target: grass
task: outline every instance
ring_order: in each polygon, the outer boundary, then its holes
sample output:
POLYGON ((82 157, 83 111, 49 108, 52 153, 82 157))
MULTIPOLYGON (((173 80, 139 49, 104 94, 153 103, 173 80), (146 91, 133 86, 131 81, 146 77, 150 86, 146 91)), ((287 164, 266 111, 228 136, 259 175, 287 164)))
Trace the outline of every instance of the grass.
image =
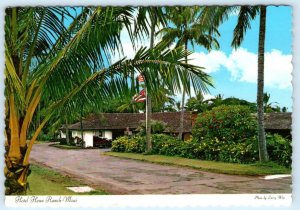
POLYGON ((208 161, 178 157, 165 156, 161 155, 147 155, 131 153, 106 152, 105 152, 104 154, 107 155, 122 158, 132 159, 137 160, 144 161, 161 164, 175 165, 178 166, 188 167, 205 171, 219 173, 235 175, 245 175, 256 176, 261 175, 282 174, 290 174, 291 170, 272 162, 265 163, 245 164, 228 163, 213 161, 208 161))
POLYGON ((28 178, 29 186, 30 187, 27 191, 28 196, 29 195, 103 195, 108 194, 105 192, 100 190, 96 190, 91 192, 85 193, 77 193, 67 189, 66 187, 68 187, 83 186, 84 184, 67 176, 61 174, 53 170, 51 170, 47 168, 35 165, 30 165, 31 173, 28 178))
POLYGON ((82 149, 82 147, 70 145, 60 145, 59 143, 57 144, 52 144, 48 146, 51 146, 62 149, 82 149))

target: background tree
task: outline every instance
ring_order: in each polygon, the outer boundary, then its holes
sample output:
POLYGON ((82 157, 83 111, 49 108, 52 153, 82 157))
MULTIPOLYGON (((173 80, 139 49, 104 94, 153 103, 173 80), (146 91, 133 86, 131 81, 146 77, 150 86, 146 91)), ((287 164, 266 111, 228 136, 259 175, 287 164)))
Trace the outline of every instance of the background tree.
MULTIPOLYGON (((172 7, 166 8, 168 21, 170 22, 168 27, 161 29, 158 33, 162 35, 162 42, 167 43, 170 45, 176 42, 176 46, 174 47, 183 46, 187 51, 188 47, 188 43, 192 45, 197 44, 205 47, 208 51, 214 47, 218 49, 219 45, 214 35, 219 35, 218 31, 212 27, 208 27, 205 23, 201 23, 198 21, 201 14, 201 8, 197 6, 192 7, 172 7)), ((185 97, 186 91, 184 88, 182 92, 181 110, 180 125, 178 138, 182 139, 183 130, 185 97)), ((188 55, 185 55, 185 62, 188 63, 188 55)), ((203 87, 204 92, 208 92, 208 89, 203 87)))
POLYGON ((205 100, 203 95, 202 93, 198 93, 195 97, 192 97, 187 101, 186 106, 188 111, 195 111, 200 113, 201 112, 207 111, 209 107, 209 100, 205 100))
POLYGON ((276 102, 270 102, 270 97, 271 97, 269 93, 264 93, 263 95, 264 111, 266 113, 275 112, 279 112, 281 111, 279 106, 278 105, 274 106, 272 105, 275 104, 279 104, 276 102))

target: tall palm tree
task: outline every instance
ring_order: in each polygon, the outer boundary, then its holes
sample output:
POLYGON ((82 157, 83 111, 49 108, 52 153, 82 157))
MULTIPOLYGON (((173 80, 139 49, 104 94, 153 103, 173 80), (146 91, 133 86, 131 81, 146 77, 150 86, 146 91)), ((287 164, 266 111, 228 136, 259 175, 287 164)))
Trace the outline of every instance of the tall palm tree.
MULTIPOLYGON (((140 34, 138 33, 143 34, 142 32, 148 36, 150 37, 150 48, 151 50, 154 46, 155 32, 156 27, 162 26, 166 26, 166 21, 162 7, 139 7, 138 10, 137 22, 136 26, 135 35, 140 34), (150 28, 150 31, 147 29, 150 28), (149 18, 149 23, 148 21, 149 18)), ((146 111, 145 109, 146 115, 146 121, 145 119, 146 127, 146 152, 151 152, 152 148, 151 131, 151 125, 152 105, 151 96, 150 92, 149 92, 146 87, 146 111)), ((146 76, 144 79, 147 80, 146 76)))
POLYGON ((131 22, 134 16, 134 10, 130 7, 94 7, 84 8, 75 16, 64 8, 35 8, 6 8, 5 25, 5 97, 5 133, 6 137, 5 146, 5 179, 6 194, 25 194, 28 186, 27 178, 29 170, 29 160, 31 151, 39 134, 46 124, 63 107, 74 102, 76 98, 80 98, 88 103, 92 103, 103 108, 107 103, 101 103, 116 97, 121 97, 124 89, 128 90, 128 81, 133 71, 145 74, 147 80, 145 84, 151 93, 158 88, 156 84, 160 83, 167 87, 173 92, 177 91, 182 86, 188 89, 190 80, 194 81, 193 86, 197 91, 201 90, 204 81, 209 80, 208 75, 204 74, 199 67, 185 64, 181 61, 186 53, 182 47, 172 50, 164 50, 158 47, 149 50, 144 47, 137 51, 134 59, 124 59, 112 64, 110 58, 113 52, 121 49, 120 32, 125 26, 130 31, 131 22), (28 128, 42 99, 47 96, 51 96, 51 100, 43 109, 43 117, 39 126, 34 130, 32 136, 28 136, 28 128), (65 28, 60 19, 62 15, 70 20, 69 26, 65 28), (155 67, 156 71, 150 71, 155 67))
MULTIPOLYGON (((168 27, 162 29, 158 32, 162 35, 162 42, 170 44, 176 41, 176 47, 183 46, 187 52, 188 47, 188 43, 192 45, 197 44, 202 46, 209 50, 214 47, 219 49, 219 45, 215 37, 219 35, 217 30, 212 27, 208 27, 205 22, 204 25, 198 21, 201 14, 201 7, 195 6, 191 7, 171 7, 166 9, 167 13, 167 17, 170 23, 168 27)), ((181 112, 179 132, 178 138, 182 140, 183 131, 184 113, 185 95, 187 91, 186 89, 183 89, 182 93, 181 108, 181 112)), ((185 62, 188 63, 188 55, 185 55, 185 62)), ((204 90, 207 91, 207 89, 204 90)))
POLYGON ((209 22, 212 26, 217 27, 226 20, 229 18, 230 13, 238 11, 238 20, 234 30, 232 44, 231 42, 232 47, 237 48, 240 46, 244 38, 246 32, 251 26, 251 21, 255 19, 257 15, 261 14, 260 15, 259 35, 258 52, 258 66, 257 89, 257 112, 258 132, 259 154, 260 161, 268 161, 268 155, 266 145, 266 141, 264 125, 264 108, 263 104, 264 84, 264 51, 265 41, 266 19, 266 6, 262 5, 263 6, 240 6, 232 7, 228 6, 220 7, 219 6, 213 7, 206 7, 203 12, 202 18, 202 22, 209 22))

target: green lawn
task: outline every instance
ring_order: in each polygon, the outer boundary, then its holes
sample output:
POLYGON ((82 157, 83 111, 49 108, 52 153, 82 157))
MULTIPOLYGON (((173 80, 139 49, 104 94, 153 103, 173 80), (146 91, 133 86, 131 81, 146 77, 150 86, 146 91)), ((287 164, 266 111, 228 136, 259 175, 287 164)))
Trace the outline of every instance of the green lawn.
POLYGON ((103 195, 107 194, 106 192, 99 190, 94 191, 87 193, 76 193, 67 189, 66 187, 85 186, 87 186, 86 185, 82 183, 67 176, 60 174, 53 170, 35 165, 31 165, 30 170, 31 168, 31 173, 28 178, 29 186, 30 187, 27 192, 28 195, 103 195))
POLYGON ((61 145, 58 143, 56 144, 52 144, 48 146, 51 146, 62 149, 84 149, 82 147, 70 145, 61 145))
POLYGON ((206 171, 219 173, 237 175, 260 175, 281 174, 288 174, 292 171, 289 169, 271 162, 262 164, 263 163, 247 164, 225 163, 224 162, 208 161, 178 157, 165 156, 161 155, 147 155, 131 153, 106 152, 105 152, 104 154, 116 157, 131 159, 151 162, 153 163, 173 165, 181 166, 186 167, 190 167, 195 169, 199 169, 203 171, 206 171))

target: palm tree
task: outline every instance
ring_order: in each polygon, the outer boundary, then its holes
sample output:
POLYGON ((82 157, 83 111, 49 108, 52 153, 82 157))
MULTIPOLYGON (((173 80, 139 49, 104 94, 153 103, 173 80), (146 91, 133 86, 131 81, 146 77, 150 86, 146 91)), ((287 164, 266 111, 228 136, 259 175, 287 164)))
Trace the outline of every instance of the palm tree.
POLYGON ((226 20, 228 19, 230 13, 237 11, 239 11, 238 16, 238 20, 234 30, 232 44, 231 42, 232 47, 236 48, 240 46, 244 38, 246 32, 251 26, 250 22, 255 19, 255 17, 260 14, 259 38, 258 49, 258 67, 257 90, 257 111, 258 133, 259 153, 260 161, 268 161, 268 155, 266 145, 266 141, 264 125, 264 108, 263 104, 264 84, 264 49, 265 41, 266 19, 266 6, 262 5, 263 6, 255 6, 223 7, 206 7, 203 12, 202 18, 202 22, 207 23, 209 22, 212 26, 217 27, 226 20))
MULTIPOLYGON (((189 49, 188 48, 188 44, 192 45, 197 44, 203 46, 208 50, 212 49, 214 47, 219 49, 219 45, 217 41, 214 36, 218 35, 218 31, 213 28, 206 25, 198 22, 199 16, 201 13, 201 8, 197 6, 191 7, 175 7, 167 8, 167 17, 170 23, 169 26, 160 30, 159 33, 163 35, 161 42, 171 44, 176 41, 176 47, 180 46, 184 46, 185 50, 189 49)), ((182 139, 183 130, 184 114, 185 95, 187 91, 186 89, 183 89, 182 93, 181 110, 180 125, 178 138, 182 139)), ((188 55, 185 55, 185 62, 188 63, 188 55)), ((207 87, 203 89, 207 92, 207 87)))
POLYGON ((186 109, 190 111, 203 112, 209 109, 209 104, 210 100, 205 100, 203 94, 201 93, 197 93, 195 97, 192 97, 188 100, 186 105, 187 107, 186 109))
POLYGON ((271 97, 269 93, 268 94, 267 92, 263 94, 263 98, 264 110, 265 113, 272 112, 280 112, 280 107, 277 105, 275 107, 271 105, 276 104, 279 104, 276 102, 270 102, 270 97, 271 97))
MULTIPOLYGON (((160 26, 161 25, 166 26, 166 20, 164 16, 163 9, 160 7, 139 7, 138 10, 137 24, 136 25, 135 35, 139 34, 141 32, 145 32, 143 33, 150 37, 150 48, 151 50, 154 46, 155 32, 155 28, 160 26), (150 22, 149 24, 148 19, 147 14, 149 17, 150 22), (147 29, 150 28, 150 31, 147 29)), ((145 120, 146 126, 146 152, 151 152, 152 148, 151 131, 151 124, 152 106, 151 95, 149 91, 145 87, 146 95, 146 122, 145 120)), ((144 79, 147 80, 146 76, 144 79)))
POLYGON ((193 87, 197 91, 201 90, 204 81, 209 81, 209 77, 201 71, 201 68, 181 62, 186 53, 182 47, 172 50, 164 50, 158 47, 149 50, 144 47, 137 51, 134 59, 124 59, 112 64, 109 59, 114 51, 121 50, 120 31, 125 27, 130 31, 131 22, 134 16, 134 10, 130 7, 97 7, 83 8, 77 16, 72 16, 68 9, 60 8, 47 8, 7 8, 5 19, 5 94, 6 98, 5 105, 5 134, 6 138, 5 145, 5 179, 6 194, 25 194, 28 186, 27 178, 29 170, 29 160, 31 151, 39 134, 49 120, 58 113, 61 108, 71 106, 79 98, 87 103, 91 103, 103 108, 107 103, 101 103, 117 97, 121 97, 124 89, 128 90, 128 82, 133 72, 143 72, 147 79, 145 84, 149 92, 154 92, 157 88, 156 84, 161 83, 173 92, 177 91, 179 87, 189 88, 189 80, 194 81, 193 87), (28 128, 36 114, 36 110, 42 99, 51 95, 51 99, 43 111, 43 117, 38 127, 34 130, 32 136, 28 136, 28 128), (62 15, 71 20, 69 25, 66 29, 60 19, 62 15), (156 71, 150 71, 155 67, 156 71))

